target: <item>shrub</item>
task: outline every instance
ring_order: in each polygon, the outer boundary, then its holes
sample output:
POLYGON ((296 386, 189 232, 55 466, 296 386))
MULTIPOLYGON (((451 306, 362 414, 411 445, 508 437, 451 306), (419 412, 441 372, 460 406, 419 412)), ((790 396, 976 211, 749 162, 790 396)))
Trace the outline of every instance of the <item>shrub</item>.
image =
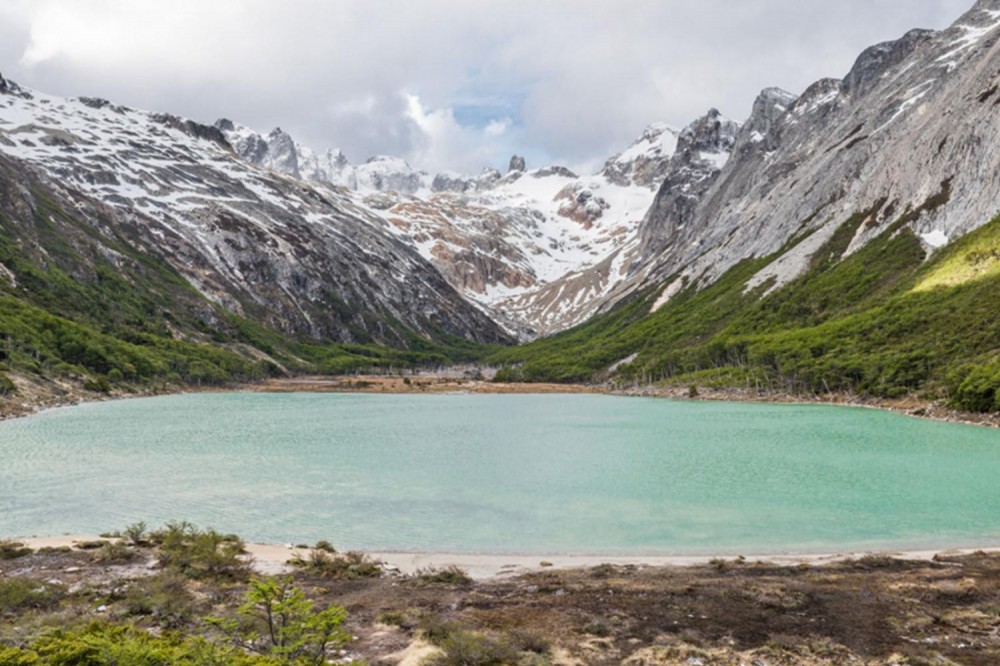
POLYGON ((65 595, 65 587, 59 584, 42 582, 28 578, 13 577, 0 579, 0 609, 4 612, 16 612, 29 609, 46 609, 54 607, 65 595))
POLYGON ((461 625, 455 622, 445 620, 442 616, 435 613, 423 613, 418 618, 417 625, 424 640, 436 646, 442 646, 446 639, 452 634, 463 630, 461 625))
POLYGON ((174 664, 245 666, 279 666, 284 663, 270 658, 251 655, 231 647, 212 644, 201 638, 186 638, 174 635, 155 636, 134 627, 96 623, 77 630, 58 629, 38 638, 28 649, 20 651, 22 661, 0 662, 29 665, 45 663, 61 666, 97 666, 118 664, 124 666, 170 666, 174 664))
POLYGON ((74 546, 78 549, 83 550, 94 550, 99 549, 110 542, 105 539, 99 539, 97 540, 91 540, 76 542, 74 542, 74 546))
POLYGON ((188 589, 186 579, 174 571, 165 571, 136 583, 130 587, 126 595, 125 604, 128 612, 133 615, 152 616, 162 628, 176 629, 186 624, 194 615, 196 608, 196 600, 188 589))
POLYGON ((541 634, 532 631, 524 630, 515 630, 508 633, 508 641, 511 646, 522 652, 528 652, 540 655, 548 654, 551 651, 552 645, 550 640, 541 634))
POLYGON ((320 540, 316 542, 314 549, 318 550, 323 551, 330 553, 336 553, 337 551, 329 541, 325 540, 320 540))
POLYGON ((0 559, 5 560, 15 559, 32 554, 32 549, 28 547, 22 542, 10 540, 0 540, 0 559))
POLYGON ((224 535, 212 529, 200 530, 184 520, 184 522, 167 523, 165 528, 150 535, 151 540, 159 546, 159 562, 161 566, 175 571, 188 578, 242 581, 249 577, 249 565, 239 557, 245 552, 244 542, 234 535, 224 535))
POLYGON ((100 563, 111 564, 128 562, 134 558, 135 552, 122 541, 109 541, 104 543, 101 547, 94 552, 94 560, 100 563))
POLYGON ((444 568, 430 568, 420 569, 416 572, 415 576, 417 580, 423 583, 434 584, 444 584, 462 586, 470 585, 473 581, 466 572, 457 566, 451 565, 444 568))
POLYGON ((480 633, 467 631, 458 631, 450 634, 439 646, 444 652, 431 657, 425 662, 428 666, 498 666, 517 662, 519 656, 517 650, 509 644, 480 633))
POLYGON ((366 578, 376 578, 382 575, 381 564, 362 553, 353 551, 342 554, 333 554, 324 550, 311 550, 306 559, 294 558, 289 563, 317 576, 334 580, 356 580, 366 578))
POLYGON ((139 521, 128 526, 123 530, 122 537, 126 539, 128 543, 134 546, 142 546, 147 544, 147 527, 145 522, 139 521))

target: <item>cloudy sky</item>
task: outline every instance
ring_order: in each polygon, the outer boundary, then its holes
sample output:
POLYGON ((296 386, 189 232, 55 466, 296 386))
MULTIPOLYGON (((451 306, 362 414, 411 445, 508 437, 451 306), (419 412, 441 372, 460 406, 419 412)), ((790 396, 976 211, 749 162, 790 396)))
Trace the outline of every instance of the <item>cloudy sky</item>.
POLYGON ((478 172, 485 164, 503 168, 512 152, 526 154, 530 166, 557 162, 588 170, 627 145, 649 123, 662 120, 680 128, 712 106, 736 120, 744 120, 759 89, 774 85, 797 93, 819 77, 844 75, 864 46, 898 37, 911 27, 944 28, 973 5, 973 0, 513 0, 37 0, 2 0, 0 7, 0 73, 24 85, 53 94, 101 96, 135 107, 177 113, 208 123, 225 116, 264 132, 277 125, 316 150, 339 146, 355 164, 374 154, 399 154, 421 169, 478 172))

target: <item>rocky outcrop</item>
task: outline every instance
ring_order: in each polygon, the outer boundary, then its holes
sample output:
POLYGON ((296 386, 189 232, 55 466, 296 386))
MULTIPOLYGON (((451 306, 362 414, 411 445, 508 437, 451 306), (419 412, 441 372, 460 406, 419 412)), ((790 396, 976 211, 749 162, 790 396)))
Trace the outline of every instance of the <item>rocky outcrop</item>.
POLYGON ((526 164, 524 156, 513 155, 509 162, 508 169, 508 173, 515 172, 524 172, 526 169, 526 164))
MULTIPOLYGON (((682 237, 695 237, 699 232, 692 224, 697 206, 728 160, 741 125, 723 117, 717 109, 711 109, 706 115, 694 121, 678 134, 675 152, 663 167, 664 176, 655 199, 640 227, 638 259, 629 267, 633 275, 665 249, 679 242, 682 237)), ((771 112, 759 99, 754 111, 764 114, 771 112)), ((769 99, 786 98, 769 95, 769 99)), ((749 124, 756 120, 752 115, 749 124)))

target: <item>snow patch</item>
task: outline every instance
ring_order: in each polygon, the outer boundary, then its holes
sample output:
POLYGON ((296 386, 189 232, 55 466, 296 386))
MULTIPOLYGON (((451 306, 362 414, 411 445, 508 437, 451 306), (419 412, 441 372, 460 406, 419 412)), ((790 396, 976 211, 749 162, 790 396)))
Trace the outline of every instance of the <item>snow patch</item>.
POLYGON ((667 286, 653 304, 649 313, 654 313, 668 303, 671 298, 681 291, 684 285, 683 277, 679 277, 667 286))
POLYGON ((924 243, 930 247, 935 249, 947 245, 949 241, 949 237, 941 230, 932 230, 930 232, 919 234, 924 243))

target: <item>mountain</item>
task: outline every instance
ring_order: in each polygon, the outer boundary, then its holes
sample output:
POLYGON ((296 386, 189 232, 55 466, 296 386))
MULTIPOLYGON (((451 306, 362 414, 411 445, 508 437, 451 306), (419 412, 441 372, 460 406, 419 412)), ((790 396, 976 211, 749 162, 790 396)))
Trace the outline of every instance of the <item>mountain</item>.
POLYGON ((917 30, 864 51, 843 79, 822 79, 797 95, 773 87, 762 91, 745 123, 730 121, 713 108, 681 130, 655 123, 593 175, 579 175, 562 166, 531 167, 514 155, 506 172, 428 174, 393 156, 377 156, 353 166, 339 150, 312 151, 278 128, 264 135, 225 119, 209 126, 171 115, 136 111, 96 98, 64 99, 30 91, 0 77, 0 183, 8 192, 0 259, 0 288, 11 306, 34 308, 6 353, 16 368, 98 380, 111 375, 163 378, 173 366, 184 380, 207 375, 179 359, 208 354, 213 376, 305 369, 342 370, 360 366, 488 356, 506 379, 739 386, 748 390, 945 398, 966 409, 1000 410, 1000 293, 1000 0, 981 0, 952 26, 940 32, 917 30), (44 315, 61 317, 70 343, 48 345, 44 362, 29 352, 47 337, 44 315), (132 340, 153 340, 156 360, 136 364, 138 351, 112 351, 132 340), (97 351, 78 344, 82 330, 105 336, 97 351), (483 345, 541 338, 530 345, 494 351, 483 345), (111 302, 118 292, 129 306, 122 311, 111 302))
MULTIPOLYGON (((59 396, 86 386, 108 391, 116 383, 215 383, 279 372, 342 371, 356 367, 444 363, 467 357, 483 344, 508 343, 511 338, 481 310, 468 303, 409 243, 400 241, 388 223, 337 190, 256 167, 237 156, 220 130, 170 115, 137 111, 95 98, 64 99, 28 90, 0 77, 0 396, 16 388, 23 394, 59 396)), ((275 161, 297 159, 293 150, 272 152, 275 161)))
MULTIPOLYGON (((346 342, 401 341, 411 332, 433 337, 441 333, 482 342, 501 342, 507 338, 489 318, 463 300, 423 258, 389 232, 388 224, 338 192, 250 165, 235 154, 221 131, 173 116, 137 111, 92 98, 64 99, 26 90, 6 81, 0 99, 0 152, 16 160, 80 206, 102 204, 113 209, 115 219, 132 226, 146 244, 211 301, 276 331, 314 339, 346 342)), ((298 161, 293 145, 271 135, 266 152, 270 163, 292 168, 298 161)))
POLYGON ((822 79, 797 96, 774 88, 762 91, 747 122, 736 132, 726 164, 685 189, 667 174, 639 228, 639 245, 627 276, 598 316, 578 328, 531 345, 498 354, 494 360, 508 366, 501 376, 533 380, 606 378, 629 382, 659 381, 805 393, 839 391, 889 397, 915 393, 979 411, 1000 410, 1000 116, 1000 0, 979 0, 969 12, 944 31, 913 30, 898 40, 867 48, 842 80, 822 79))
POLYGON ((397 230, 399 239, 410 244, 441 272, 451 285, 522 340, 550 334, 583 321, 610 299, 628 271, 639 243, 639 223, 652 201, 656 189, 668 174, 678 186, 697 189, 702 180, 715 174, 726 161, 739 125, 713 111, 680 132, 662 123, 649 126, 629 147, 608 159, 599 173, 583 177, 560 165, 528 169, 523 158, 514 156, 505 175, 487 167, 478 177, 446 172, 432 176, 416 170, 399 158, 373 157, 360 166, 350 165, 336 149, 325 154, 335 156, 336 168, 302 167, 315 162, 315 151, 295 142, 278 128, 263 136, 224 118, 215 123, 244 160, 277 172, 340 187, 372 215, 382 217, 397 230))

